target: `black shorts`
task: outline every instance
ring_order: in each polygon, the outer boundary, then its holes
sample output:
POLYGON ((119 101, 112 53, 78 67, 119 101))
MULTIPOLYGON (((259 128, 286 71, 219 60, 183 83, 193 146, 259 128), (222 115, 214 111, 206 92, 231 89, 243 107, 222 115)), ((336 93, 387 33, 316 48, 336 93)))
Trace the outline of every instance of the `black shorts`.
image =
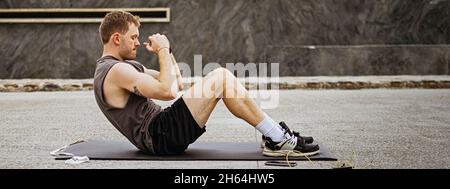
POLYGON ((179 154, 185 151, 189 144, 193 143, 196 140, 205 132, 205 128, 200 128, 182 98, 178 98, 171 106, 166 108, 161 112, 157 115, 154 118, 150 124, 149 130, 152 137, 153 143, 154 153, 157 155, 168 155, 179 154))

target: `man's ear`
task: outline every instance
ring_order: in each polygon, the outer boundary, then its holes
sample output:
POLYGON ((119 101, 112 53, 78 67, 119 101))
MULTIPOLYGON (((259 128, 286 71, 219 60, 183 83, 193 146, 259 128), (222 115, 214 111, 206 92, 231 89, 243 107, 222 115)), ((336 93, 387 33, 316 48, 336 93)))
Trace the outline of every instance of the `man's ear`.
POLYGON ((114 33, 112 34, 110 40, 114 43, 112 44, 119 45, 120 45, 120 34, 116 32, 117 33, 114 33))

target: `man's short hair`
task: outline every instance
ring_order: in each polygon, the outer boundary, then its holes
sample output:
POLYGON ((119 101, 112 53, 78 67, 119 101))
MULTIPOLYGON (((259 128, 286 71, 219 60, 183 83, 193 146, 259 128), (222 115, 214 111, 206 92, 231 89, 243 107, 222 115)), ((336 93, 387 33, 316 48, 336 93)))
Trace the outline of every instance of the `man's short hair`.
POLYGON ((140 26, 139 17, 139 16, 132 15, 131 13, 124 11, 112 11, 105 16, 100 25, 99 29, 99 33, 101 37, 103 44, 104 44, 108 43, 109 39, 113 33, 118 32, 121 34, 125 34, 128 30, 129 28, 129 24, 132 23, 136 25, 138 27, 140 26))

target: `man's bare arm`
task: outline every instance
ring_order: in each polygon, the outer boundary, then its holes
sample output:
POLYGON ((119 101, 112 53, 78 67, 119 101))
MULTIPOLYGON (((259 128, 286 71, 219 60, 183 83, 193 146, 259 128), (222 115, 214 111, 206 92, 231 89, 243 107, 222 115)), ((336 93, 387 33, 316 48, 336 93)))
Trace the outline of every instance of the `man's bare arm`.
POLYGON ((160 72, 152 69, 148 69, 144 67, 144 73, 149 75, 156 79, 158 79, 160 74, 160 72))
MULTIPOLYGON (((144 43, 146 48, 149 52, 155 53, 158 57, 160 68, 159 74, 157 79, 163 86, 168 87, 165 89, 169 90, 172 95, 176 97, 178 90, 176 76, 176 71, 172 61, 170 50, 170 45, 168 40, 166 36, 158 33, 148 37, 149 42, 144 43)), ((155 73, 157 72, 152 72, 155 73)))
MULTIPOLYGON (((178 65, 175 59, 173 54, 171 52, 171 59, 174 66, 178 87, 179 90, 182 90, 183 88, 183 83, 181 73, 179 69, 178 65)), ((159 78, 160 72, 152 69, 148 69, 144 67, 144 73, 145 73, 157 79, 159 78)))
POLYGON ((138 95, 143 96, 147 98, 162 100, 172 100, 177 96, 169 89, 168 89, 167 85, 151 76, 147 74, 139 72, 133 67, 129 64, 121 63, 117 63, 110 70, 106 79, 120 87, 138 95))
POLYGON ((176 73, 174 64, 172 62, 170 53, 168 48, 165 48, 158 51, 158 57, 160 65, 160 72, 158 78, 158 79, 163 85, 167 86, 171 93, 175 96, 178 92, 178 88, 175 82, 176 82, 176 73))
POLYGON ((121 88, 125 89, 136 94, 149 98, 153 98, 163 100, 171 100, 177 97, 178 89, 176 81, 176 73, 169 50, 169 42, 164 35, 156 34, 149 37, 152 47, 148 42, 146 45, 147 50, 156 54, 157 54, 160 67, 160 72, 157 79, 147 74, 139 72, 130 65, 123 63, 116 63, 111 69, 109 74, 111 81, 121 88))

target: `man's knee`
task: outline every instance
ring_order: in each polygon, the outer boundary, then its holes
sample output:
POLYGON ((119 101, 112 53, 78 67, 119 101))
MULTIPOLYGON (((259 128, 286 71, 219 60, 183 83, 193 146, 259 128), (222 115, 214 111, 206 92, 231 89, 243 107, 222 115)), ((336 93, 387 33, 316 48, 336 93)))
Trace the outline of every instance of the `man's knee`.
POLYGON ((215 77, 217 77, 223 79, 221 80, 233 79, 235 77, 232 72, 227 69, 223 67, 220 67, 215 69, 210 73, 215 77))

